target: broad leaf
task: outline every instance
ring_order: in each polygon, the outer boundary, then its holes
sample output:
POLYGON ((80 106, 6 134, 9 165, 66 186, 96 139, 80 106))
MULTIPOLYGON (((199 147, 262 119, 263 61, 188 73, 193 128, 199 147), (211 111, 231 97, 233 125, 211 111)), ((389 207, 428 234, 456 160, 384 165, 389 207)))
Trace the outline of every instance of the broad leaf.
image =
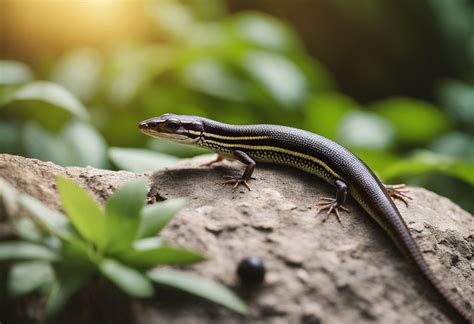
POLYGON ((70 228, 70 224, 67 218, 62 214, 56 211, 51 209, 38 200, 32 197, 25 194, 20 194, 18 202, 22 206, 29 211, 34 218, 36 220, 50 232, 64 239, 69 239, 74 235, 70 228))
POLYGON ((248 311, 247 307, 243 301, 229 289, 218 283, 194 274, 181 271, 171 270, 162 270, 149 271, 147 274, 150 279, 155 282, 164 285, 180 289, 187 292, 210 300, 227 307, 239 313, 246 314, 248 311))
POLYGON ((387 149, 393 142, 394 132, 389 122, 382 118, 372 113, 359 111, 353 111, 344 115, 344 116, 337 130, 337 141, 342 144, 352 148, 381 149, 387 149))
POLYGON ((185 206, 186 202, 186 198, 178 198, 176 199, 170 199, 162 202, 158 202, 152 205, 149 205, 143 208, 141 214, 141 219, 140 224, 137 235, 137 238, 141 238, 150 236, 155 235, 161 231, 168 223, 179 210, 185 206))
POLYGON ((373 110, 391 123, 399 140, 405 143, 412 144, 418 144, 427 142, 436 136, 450 129, 452 125, 447 115, 440 109, 426 102, 408 98, 393 98, 378 102, 372 105, 373 110))
POLYGON ((197 147, 166 141, 155 139, 151 139, 148 144, 148 146, 151 150, 166 154, 183 158, 196 156, 197 155, 210 153, 207 150, 197 147))
POLYGON ((15 203, 19 195, 18 191, 7 181, 0 177, 0 198, 9 203, 15 203))
POLYGON ((273 100, 281 106, 287 109, 293 109, 303 102, 306 98, 308 94, 308 85, 302 72, 296 64, 283 56, 262 51, 249 52, 244 58, 243 65, 247 71, 255 80, 268 94, 273 100))
POLYGON ((158 170, 175 165, 181 160, 173 156, 148 150, 113 147, 109 149, 109 157, 114 164, 121 169, 134 172, 144 172, 158 170))
POLYGON ((30 218, 23 216, 14 217, 12 221, 14 227, 17 234, 24 240, 36 242, 40 242, 43 238, 42 234, 31 220, 30 218))
POLYGON ((14 297, 26 294, 52 283, 54 278, 54 274, 51 266, 49 263, 38 261, 30 261, 28 262, 19 262, 14 264, 10 269, 7 280, 7 290, 9 295, 14 297))
POLYGON ((91 276, 92 273, 88 271, 68 271, 62 273, 60 278, 55 281, 52 289, 48 297, 46 308, 46 319, 50 320, 60 312, 66 305, 69 299, 81 288, 85 285, 91 276))
POLYGON ((88 112, 79 100, 78 100, 68 91, 59 85, 49 82, 38 81, 29 83, 17 90, 14 96, 14 101, 40 101, 48 103, 60 108, 81 119, 86 120, 89 118, 88 112))
POLYGON ((41 245, 20 241, 5 241, 0 243, 0 260, 19 259, 36 259, 50 261, 56 261, 59 257, 56 253, 49 249, 41 245))
POLYGON ((51 80, 62 85, 83 101, 90 101, 97 93, 101 89, 100 84, 101 79, 102 61, 99 50, 90 48, 81 48, 68 53, 61 57, 54 66, 51 75, 51 80))
POLYGON ((298 37, 285 25, 279 20, 271 16, 260 13, 244 13, 236 16, 234 22, 236 31, 240 36, 256 46, 274 51, 285 51, 283 52, 298 50, 301 45, 299 42, 298 37))
POLYGON ((190 264, 203 261, 207 258, 193 251, 171 246, 163 246, 155 248, 142 250, 132 250, 126 251, 117 256, 121 261, 129 265, 136 267, 148 269, 159 265, 170 264, 190 264))
POLYGON ((82 236, 89 241, 95 243, 100 248, 104 246, 104 225, 105 219, 104 214, 97 204, 86 191, 72 181, 58 175, 57 180, 57 184, 63 206, 71 221, 82 236))
POLYGON ((148 188, 146 178, 141 178, 132 181, 119 188, 115 192, 105 203, 105 234, 107 245, 107 252, 113 252, 123 250, 131 247, 133 241, 136 235, 140 221, 140 212, 144 205, 148 188))
MULTIPOLYGON (((13 154, 19 155, 20 151, 20 135, 18 131, 19 125, 19 121, 8 120, 0 120, 0 152, 4 153, 13 154)), ((1 92, 0 94, 0 106, 2 105, 1 92)), ((0 88, 0 92, 2 91, 0 88)))
POLYGON ((65 263, 74 268, 78 271, 83 268, 86 269, 94 267, 93 263, 97 264, 100 260, 100 257, 96 253, 92 253, 92 247, 85 242, 78 239, 71 240, 62 242, 62 258, 65 263))
POLYGON ((185 84, 189 87, 200 92, 226 100, 235 101, 248 101, 250 92, 248 86, 244 81, 238 78, 236 74, 231 71, 224 63, 216 59, 210 58, 202 57, 187 65, 182 73, 182 78, 185 84))
POLYGON ((32 121, 27 121, 21 129, 22 145, 28 157, 36 158, 43 161, 49 161, 62 166, 66 166, 70 165, 70 154, 69 149, 62 138, 51 133, 46 130, 37 123, 32 121))
POLYGON ((305 105, 305 128, 316 133, 331 139, 335 140, 337 135, 337 126, 347 113, 359 107, 357 103, 350 98, 339 93, 319 93, 309 100, 305 105))
POLYGON ((91 125, 84 123, 75 121, 66 124, 58 135, 51 133, 43 128, 38 124, 34 122, 27 122, 22 129, 23 146, 24 146, 28 156, 37 158, 44 161, 50 161, 63 166, 92 166, 98 168, 103 168, 108 166, 106 154, 106 144, 102 136, 91 125))
POLYGON ((107 145, 101 134, 93 127, 89 124, 77 121, 66 124, 63 129, 60 136, 64 144, 68 151, 69 159, 68 165, 73 166, 91 166, 97 168, 107 168, 108 166, 106 149, 107 151, 107 145))
POLYGON ((130 295, 136 297, 150 297, 154 292, 153 286, 146 276, 134 269, 124 265, 114 260, 106 259, 100 264, 99 268, 103 275, 125 292, 130 295))
POLYGON ((7 85, 16 85, 30 81, 33 79, 33 74, 30 68, 26 65, 22 63, 15 61, 4 60, 0 60, 0 85, 4 86, 7 85))
POLYGON ((412 157, 408 159, 401 160, 388 166, 379 173, 383 179, 391 179, 416 174, 420 174, 428 172, 440 172, 463 180, 472 185, 474 185, 474 165, 461 161, 447 158, 428 151, 420 151, 412 157))

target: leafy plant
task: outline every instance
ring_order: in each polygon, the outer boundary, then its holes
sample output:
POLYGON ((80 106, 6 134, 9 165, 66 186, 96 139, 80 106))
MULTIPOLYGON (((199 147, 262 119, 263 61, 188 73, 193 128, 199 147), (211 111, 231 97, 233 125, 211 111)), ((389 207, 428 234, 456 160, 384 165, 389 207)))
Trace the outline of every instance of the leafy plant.
POLYGON ((14 200, 31 214, 32 218, 20 217, 14 224, 22 241, 0 242, 0 260, 10 260, 14 262, 9 274, 7 285, 10 295, 15 297, 39 290, 47 294, 46 318, 50 319, 64 308, 68 299, 72 296, 96 275, 102 276, 132 297, 147 298, 154 294, 153 282, 163 285, 177 288, 213 301, 241 313, 246 313, 247 309, 244 303, 233 293, 222 285, 199 276, 181 271, 153 269, 158 266, 170 264, 191 264, 205 260, 204 256, 196 252, 170 245, 164 240, 156 236, 185 204, 185 199, 181 198, 168 200, 144 207, 144 200, 147 190, 147 184, 144 178, 129 182, 115 191, 102 208, 92 199, 86 191, 70 180, 60 176, 57 179, 57 186, 64 209, 68 216, 50 209, 42 203, 30 196, 18 193, 4 181, 0 181, 0 195, 5 200, 14 200))

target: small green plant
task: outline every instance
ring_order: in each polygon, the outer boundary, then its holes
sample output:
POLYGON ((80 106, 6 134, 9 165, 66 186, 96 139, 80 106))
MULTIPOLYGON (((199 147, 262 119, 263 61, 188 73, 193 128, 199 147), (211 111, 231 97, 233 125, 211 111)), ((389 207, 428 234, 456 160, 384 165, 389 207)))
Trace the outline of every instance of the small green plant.
POLYGON ((45 318, 50 319, 63 309, 69 298, 95 276, 99 275, 109 280, 128 295, 139 298, 151 297, 154 293, 153 283, 174 287, 216 302, 240 313, 246 313, 246 306, 235 294, 222 285, 194 274, 168 269, 153 269, 157 266, 171 264, 191 264, 205 260, 204 256, 193 251, 169 245, 163 239, 156 236, 185 204, 185 199, 179 198, 144 206, 144 198, 147 192, 147 184, 144 178, 132 181, 119 188, 105 203, 103 209, 92 199, 86 191, 70 180, 60 176, 57 179, 57 186, 66 216, 49 208, 39 201, 30 196, 18 193, 0 178, 0 196, 4 200, 14 200, 31 214, 32 218, 16 217, 14 223, 21 241, 0 242, 0 260, 11 260, 15 262, 12 266, 7 279, 7 289, 11 296, 23 295, 35 291, 40 291, 47 295, 45 318))

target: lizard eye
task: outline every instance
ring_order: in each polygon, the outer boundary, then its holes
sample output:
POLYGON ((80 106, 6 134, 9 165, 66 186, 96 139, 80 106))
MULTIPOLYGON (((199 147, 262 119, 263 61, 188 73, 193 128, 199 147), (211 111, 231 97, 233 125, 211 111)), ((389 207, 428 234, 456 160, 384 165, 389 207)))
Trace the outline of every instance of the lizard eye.
POLYGON ((179 121, 175 120, 168 120, 166 123, 166 127, 172 130, 176 130, 179 129, 180 125, 179 121))

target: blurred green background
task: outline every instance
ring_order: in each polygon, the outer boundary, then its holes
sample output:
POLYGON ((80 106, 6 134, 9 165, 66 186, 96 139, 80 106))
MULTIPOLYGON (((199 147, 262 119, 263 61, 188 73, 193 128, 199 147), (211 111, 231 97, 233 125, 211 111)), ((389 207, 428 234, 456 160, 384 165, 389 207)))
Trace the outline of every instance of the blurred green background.
POLYGON ((176 163, 180 159, 203 152, 151 139, 138 132, 137 123, 141 120, 168 112, 200 115, 231 123, 277 123, 306 129, 324 135, 348 147, 368 163, 384 181, 406 183, 427 188, 450 198, 473 214, 474 206, 474 4, 467 0, 387 0, 249 1, 189 0, 185 1, 77 0, 2 0, 0 11, 0 152, 33 157, 67 166, 86 166, 137 171, 152 170, 176 163))

